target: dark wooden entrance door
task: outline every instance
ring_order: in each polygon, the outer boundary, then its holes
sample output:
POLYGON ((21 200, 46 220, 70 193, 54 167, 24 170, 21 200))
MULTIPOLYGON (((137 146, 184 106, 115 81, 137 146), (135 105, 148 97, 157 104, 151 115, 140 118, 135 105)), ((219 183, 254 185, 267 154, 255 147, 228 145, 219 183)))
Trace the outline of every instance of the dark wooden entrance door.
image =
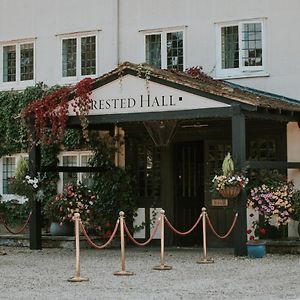
MULTIPOLYGON (((204 173, 203 169, 204 167, 203 142, 194 142, 190 143, 179 143, 174 146, 174 172, 175 178, 174 182, 175 192, 175 223, 177 228, 182 231, 185 231, 192 227, 200 214, 204 203, 204 173)), ((202 241, 202 235, 201 226, 199 226, 189 235, 183 237, 176 235, 175 241, 177 245, 184 246, 191 246, 200 244, 202 241)))

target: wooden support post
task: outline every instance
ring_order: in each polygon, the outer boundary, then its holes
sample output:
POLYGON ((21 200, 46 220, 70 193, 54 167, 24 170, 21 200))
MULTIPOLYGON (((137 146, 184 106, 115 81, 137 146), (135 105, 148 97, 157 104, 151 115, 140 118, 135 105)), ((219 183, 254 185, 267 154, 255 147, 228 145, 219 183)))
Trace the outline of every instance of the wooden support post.
MULTIPOLYGON (((240 170, 241 168, 245 167, 246 157, 246 138, 245 121, 245 117, 239 109, 237 109, 232 117, 232 154, 235 165, 236 170, 240 170)), ((236 256, 247 256, 247 249, 246 245, 247 239, 247 199, 245 191, 243 190, 238 197, 237 202, 236 208, 239 215, 234 233, 234 252, 236 256)))
MULTIPOLYGON (((37 250, 42 248, 41 226, 42 222, 41 209, 41 204, 39 200, 38 202, 35 198, 30 201, 30 205, 32 213, 32 217, 30 223, 30 249, 37 250)), ((38 176, 37 175, 37 173, 40 169, 41 157, 41 153, 40 146, 34 145, 33 145, 29 153, 29 171, 30 177, 38 176)))

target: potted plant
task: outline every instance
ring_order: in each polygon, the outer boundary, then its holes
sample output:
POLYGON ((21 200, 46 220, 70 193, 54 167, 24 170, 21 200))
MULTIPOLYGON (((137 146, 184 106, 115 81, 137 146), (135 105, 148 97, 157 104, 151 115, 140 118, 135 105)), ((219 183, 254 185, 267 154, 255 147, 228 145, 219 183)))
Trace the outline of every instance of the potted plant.
POLYGON ((251 226, 247 231, 248 239, 247 246, 248 256, 254 258, 261 258, 265 256, 266 252, 266 246, 264 241, 263 241, 259 239, 263 237, 266 235, 267 231, 266 226, 265 224, 261 224, 256 218, 255 220, 255 216, 252 212, 251 214, 250 212, 249 217, 251 221, 251 226))
POLYGON ((96 197, 89 188, 81 184, 75 185, 77 184, 69 183, 65 187, 62 193, 57 195, 46 204, 45 209, 46 214, 52 222, 50 226, 50 233, 53 235, 68 235, 74 233, 72 219, 75 213, 79 213, 83 225, 87 227, 91 226, 93 206, 95 202, 96 197))
POLYGON ((273 237, 269 234, 273 233, 274 237, 280 237, 280 229, 283 229, 288 223, 293 212, 292 204, 292 200, 294 193, 294 185, 292 181, 287 181, 285 177, 279 174, 275 170, 264 175, 263 183, 250 189, 248 203, 248 207, 253 209, 258 213, 259 217, 258 221, 260 226, 264 225, 267 231, 266 236, 270 238, 273 237))
POLYGON ((234 167, 234 163, 231 156, 229 152, 225 157, 222 166, 223 175, 217 175, 212 179, 213 187, 212 185, 213 190, 219 193, 225 198, 233 198, 238 196, 240 192, 247 184, 249 180, 242 172, 235 172, 234 167))

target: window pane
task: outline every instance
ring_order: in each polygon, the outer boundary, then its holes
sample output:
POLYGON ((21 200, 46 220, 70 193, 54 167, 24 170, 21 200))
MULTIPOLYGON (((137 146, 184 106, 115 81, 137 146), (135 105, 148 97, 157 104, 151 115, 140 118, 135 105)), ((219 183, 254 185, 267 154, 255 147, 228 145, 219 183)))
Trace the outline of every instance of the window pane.
POLYGON ((77 46, 77 42, 76 38, 71 38, 73 39, 66 39, 62 41, 62 71, 63 77, 74 76, 76 76, 76 66, 77 52, 76 54, 77 46))
POLYGON ((154 66, 158 68, 161 68, 161 35, 159 34, 155 35, 147 35, 146 38, 146 62, 149 64, 154 66))
POLYGON ((182 71, 183 71, 183 32, 174 32, 170 33, 167 33, 167 68, 170 69, 176 69, 182 71))
POLYGON ((222 65, 222 69, 226 69, 237 68, 239 67, 239 59, 238 30, 238 26, 231 26, 227 27, 222 27, 221 30, 221 51, 222 65))
POLYGON ((91 75, 96 74, 96 38, 95 36, 91 36, 89 37, 85 37, 81 38, 81 75, 91 75))
MULTIPOLYGON (((93 173, 80 173, 82 174, 81 177, 82 184, 83 184, 88 187, 91 187, 93 182, 93 173)), ((81 155, 81 166, 89 166, 89 159, 93 156, 91 155, 81 155)))
POLYGON ((3 81, 5 82, 9 82, 16 81, 16 46, 4 46, 3 49, 3 81))
POLYGON ((3 194, 7 194, 10 193, 9 187, 10 185, 10 180, 15 174, 15 158, 13 157, 4 157, 3 160, 3 194))
POLYGON ((249 24, 243 24, 242 37, 242 58, 243 66, 262 66, 262 30, 261 23, 253 23, 249 24))
POLYGON ((20 45, 20 76, 21 81, 26 80, 32 80, 34 77, 34 50, 33 43, 29 43, 31 44, 24 44, 20 45))
MULTIPOLYGON (((64 172, 63 175, 63 187, 68 183, 72 183, 76 184, 77 182, 77 173, 70 173, 64 172)), ((63 156, 63 166, 77 166, 77 156, 63 156)))

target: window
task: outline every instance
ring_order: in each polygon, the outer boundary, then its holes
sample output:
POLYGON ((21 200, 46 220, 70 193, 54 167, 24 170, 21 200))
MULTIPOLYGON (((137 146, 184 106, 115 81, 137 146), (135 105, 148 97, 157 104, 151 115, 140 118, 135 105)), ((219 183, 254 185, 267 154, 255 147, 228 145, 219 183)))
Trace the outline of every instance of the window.
POLYGON ((2 50, 2 67, 3 71, 2 76, 3 80, 2 81, 7 83, 12 82, 21 82, 25 81, 34 80, 34 45, 33 41, 28 43, 19 43, 7 45, 3 45, 2 50))
POLYGON ((2 180, 2 184, 3 194, 9 194, 10 192, 9 190, 10 180, 15 174, 16 162, 16 158, 14 157, 3 157, 3 165, 2 180))
POLYGON ((266 75, 265 71, 264 42, 264 34, 263 21, 249 21, 218 25, 217 32, 217 56, 218 54, 217 63, 217 77, 232 77, 266 75))
POLYGON ((77 77, 89 75, 96 75, 96 67, 97 63, 96 54, 96 35, 89 36, 78 36, 70 38, 62 38, 62 77, 77 77))
POLYGON ((184 70, 184 38, 183 31, 173 31, 171 32, 166 32, 146 34, 145 37, 145 61, 150 64, 158 68, 162 68, 175 69, 182 71, 184 70))
MULTIPOLYGON (((62 166, 88 166, 88 162, 91 157, 92 157, 92 153, 88 152, 66 152, 61 155, 60 161, 62 166)), ((61 173, 61 179, 62 187, 63 187, 68 183, 76 183, 80 182, 85 185, 90 186, 92 182, 92 173, 81 173, 67 172, 63 172, 65 173, 61 173)))

